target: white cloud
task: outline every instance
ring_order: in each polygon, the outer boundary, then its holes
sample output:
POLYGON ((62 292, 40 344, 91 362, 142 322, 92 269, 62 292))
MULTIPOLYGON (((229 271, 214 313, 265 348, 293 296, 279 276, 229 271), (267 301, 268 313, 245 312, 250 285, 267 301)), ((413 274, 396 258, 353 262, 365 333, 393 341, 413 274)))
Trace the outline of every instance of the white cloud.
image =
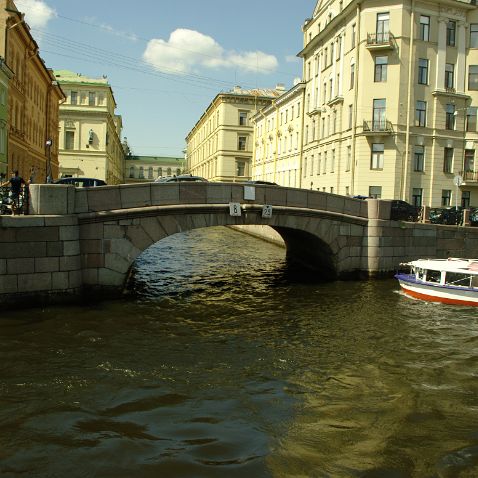
POLYGON ((196 31, 187 29, 177 29, 171 33, 168 41, 160 39, 153 39, 149 41, 143 55, 143 59, 157 70, 182 74, 187 74, 202 66, 210 69, 225 68, 236 68, 248 71, 256 71, 260 73, 269 73, 275 70, 278 64, 276 57, 259 51, 243 52, 227 51, 211 37, 196 31))
POLYGON ((96 17, 85 17, 84 22, 93 26, 101 29, 112 35, 124 38, 131 41, 137 41, 138 37, 136 34, 116 29, 116 28, 106 23, 99 22, 96 17))
POLYGON ((16 0, 15 3, 19 11, 25 13, 25 19, 29 26, 33 28, 45 28, 49 20, 56 17, 56 11, 49 6, 42 0, 16 0))

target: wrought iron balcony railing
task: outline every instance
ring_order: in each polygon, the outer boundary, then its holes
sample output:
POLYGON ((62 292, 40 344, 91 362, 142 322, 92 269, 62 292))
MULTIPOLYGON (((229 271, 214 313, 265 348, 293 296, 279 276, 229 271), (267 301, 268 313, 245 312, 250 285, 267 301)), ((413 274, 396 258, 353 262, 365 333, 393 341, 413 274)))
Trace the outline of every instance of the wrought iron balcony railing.
POLYGON ((381 32, 379 33, 367 33, 367 48, 394 48, 394 35, 390 32, 381 32))
POLYGON ((471 182, 478 182, 478 171, 468 170, 466 171, 461 171, 460 174, 463 178, 464 181, 471 182))
POLYGON ((381 120, 363 121, 363 132, 389 133, 393 132, 393 128, 391 122, 385 119, 379 119, 381 120))

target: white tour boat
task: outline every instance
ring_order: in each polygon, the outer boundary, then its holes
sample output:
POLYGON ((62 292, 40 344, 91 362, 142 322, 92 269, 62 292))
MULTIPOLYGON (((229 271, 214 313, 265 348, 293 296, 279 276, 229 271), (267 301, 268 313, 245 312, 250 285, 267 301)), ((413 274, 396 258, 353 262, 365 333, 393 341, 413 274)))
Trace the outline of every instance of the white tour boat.
POLYGON ((478 306, 478 259, 470 259, 451 258, 447 259, 420 259, 400 265, 410 267, 409 273, 398 273, 394 276, 399 282, 403 291, 410 296, 427 301, 434 301, 449 304, 456 304, 472 306, 478 306))

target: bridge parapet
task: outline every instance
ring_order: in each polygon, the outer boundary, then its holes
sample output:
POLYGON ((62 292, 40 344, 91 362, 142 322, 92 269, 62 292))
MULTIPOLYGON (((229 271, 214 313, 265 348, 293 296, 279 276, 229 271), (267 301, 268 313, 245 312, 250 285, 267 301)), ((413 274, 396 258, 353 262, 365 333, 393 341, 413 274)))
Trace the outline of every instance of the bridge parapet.
POLYGON ((228 204, 232 202, 238 202, 242 204, 268 204, 274 206, 284 206, 326 211, 364 218, 369 217, 370 208, 367 202, 338 195, 317 191, 268 185, 246 186, 236 183, 143 183, 139 184, 100 187, 94 188, 76 188, 71 185, 31 185, 31 203, 30 214, 35 215, 60 214, 78 214, 114 210, 159 206, 198 204, 228 204), (253 187, 255 199, 245 199, 245 190, 253 187))

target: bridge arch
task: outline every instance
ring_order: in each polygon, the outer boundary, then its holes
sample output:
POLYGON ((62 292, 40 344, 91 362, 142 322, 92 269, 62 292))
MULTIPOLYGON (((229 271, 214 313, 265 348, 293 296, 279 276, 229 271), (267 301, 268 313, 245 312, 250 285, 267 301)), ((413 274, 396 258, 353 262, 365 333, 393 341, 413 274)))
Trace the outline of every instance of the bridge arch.
POLYGON ((356 224, 348 218, 332 214, 320 213, 285 207, 276 207, 271 218, 267 219, 262 218, 262 207, 254 204, 244 207, 240 218, 229 215, 229 208, 223 205, 202 205, 154 207, 97 213, 80 219, 80 246, 84 286, 92 288, 102 288, 123 289, 134 261, 142 252, 157 242, 169 236, 199 228, 216 226, 253 225, 268 225, 278 232, 284 240, 286 247, 286 258, 288 262, 312 269, 325 278, 337 278, 359 270, 361 266, 362 244, 365 232, 366 222, 356 224))

